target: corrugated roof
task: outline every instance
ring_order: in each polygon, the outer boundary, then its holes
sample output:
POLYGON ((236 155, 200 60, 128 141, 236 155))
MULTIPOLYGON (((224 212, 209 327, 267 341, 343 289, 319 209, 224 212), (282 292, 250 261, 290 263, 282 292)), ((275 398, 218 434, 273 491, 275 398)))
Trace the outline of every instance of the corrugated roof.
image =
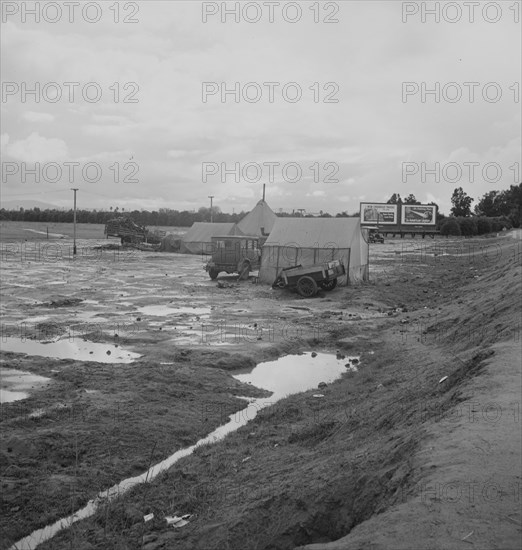
POLYGON ((296 246, 300 248, 321 248, 333 243, 340 248, 349 247, 353 241, 361 238, 360 223, 360 218, 278 218, 264 246, 296 246))

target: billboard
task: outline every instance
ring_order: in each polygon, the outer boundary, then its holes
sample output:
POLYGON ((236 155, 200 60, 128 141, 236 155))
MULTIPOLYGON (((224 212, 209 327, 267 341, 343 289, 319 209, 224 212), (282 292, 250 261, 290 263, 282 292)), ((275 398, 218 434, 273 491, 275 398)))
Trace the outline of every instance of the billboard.
POLYGON ((437 207, 434 205, 413 205, 403 204, 401 213, 402 225, 436 225, 436 211, 437 207))
POLYGON ((397 204, 375 203, 360 203, 360 214, 361 224, 396 225, 398 224, 397 213, 397 204))

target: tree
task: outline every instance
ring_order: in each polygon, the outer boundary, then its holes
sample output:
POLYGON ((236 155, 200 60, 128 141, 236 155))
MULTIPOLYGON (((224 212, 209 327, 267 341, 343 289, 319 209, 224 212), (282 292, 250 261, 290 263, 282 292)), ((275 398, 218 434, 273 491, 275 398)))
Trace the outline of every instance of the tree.
POLYGON ((397 204, 402 202, 402 200, 399 194, 394 193, 387 202, 387 204, 397 204))
POLYGON ((463 191, 462 186, 454 190, 451 200, 453 206, 451 210, 452 215, 456 217, 469 217, 471 214, 471 203, 475 200, 470 197, 463 191))
POLYGON ((508 190, 498 191, 491 191, 482 196, 475 208, 476 214, 481 216, 494 217, 507 216, 515 227, 519 227, 522 222, 522 184, 512 185, 508 190))
POLYGON ((478 203, 475 207, 475 213, 479 215, 490 217, 500 216, 499 205, 500 192, 495 190, 487 193, 480 199, 478 203))
POLYGON ((460 226, 456 218, 446 218, 441 225, 440 230, 440 234, 448 236, 448 235, 457 236, 461 236, 461 231, 460 226))
POLYGON ((416 198, 413 194, 409 194, 404 201, 404 204, 413 204, 411 205, 421 204, 419 200, 418 202, 416 198))

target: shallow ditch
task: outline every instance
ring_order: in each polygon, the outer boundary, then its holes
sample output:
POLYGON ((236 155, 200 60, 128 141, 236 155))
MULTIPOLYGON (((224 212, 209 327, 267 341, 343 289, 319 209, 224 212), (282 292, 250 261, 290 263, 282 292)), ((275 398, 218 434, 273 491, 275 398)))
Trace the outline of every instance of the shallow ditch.
POLYGON ((153 466, 138 476, 128 478, 100 493, 84 507, 73 514, 34 532, 11 547, 12 550, 22 550, 33 549, 43 542, 52 538, 62 529, 66 529, 78 521, 92 516, 100 505, 122 495, 137 485, 151 481, 182 458, 191 455, 196 448, 215 443, 254 419, 261 410, 274 404, 286 397, 315 388, 322 383, 328 384, 339 378, 343 373, 356 370, 355 364, 358 359, 325 353, 305 353, 298 355, 290 355, 271 361, 261 363, 249 371, 237 374, 233 377, 244 383, 272 392, 271 397, 257 398, 243 398, 249 404, 243 409, 230 415, 227 421, 195 444, 177 451, 166 459, 153 466))

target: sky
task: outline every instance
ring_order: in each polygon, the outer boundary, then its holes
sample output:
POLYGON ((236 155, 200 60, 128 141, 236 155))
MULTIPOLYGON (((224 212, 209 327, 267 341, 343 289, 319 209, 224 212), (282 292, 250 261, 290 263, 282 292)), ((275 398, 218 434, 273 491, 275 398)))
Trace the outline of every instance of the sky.
POLYGON ((249 211, 261 197, 266 183, 266 199, 275 212, 304 208, 308 213, 358 211, 360 202, 384 202, 394 193, 413 194, 422 202, 436 201, 443 213, 449 213, 453 189, 460 187, 477 201, 485 192, 520 182, 522 116, 520 100, 522 36, 519 1, 479 2, 472 8, 460 2, 345 1, 331 2, 201 2, 197 1, 81 2, 73 9, 62 2, 2 2, 1 53, 2 101, 1 105, 2 201, 36 200, 71 208, 74 188, 78 188, 79 208, 160 209, 194 210, 212 203, 225 212, 249 211))

